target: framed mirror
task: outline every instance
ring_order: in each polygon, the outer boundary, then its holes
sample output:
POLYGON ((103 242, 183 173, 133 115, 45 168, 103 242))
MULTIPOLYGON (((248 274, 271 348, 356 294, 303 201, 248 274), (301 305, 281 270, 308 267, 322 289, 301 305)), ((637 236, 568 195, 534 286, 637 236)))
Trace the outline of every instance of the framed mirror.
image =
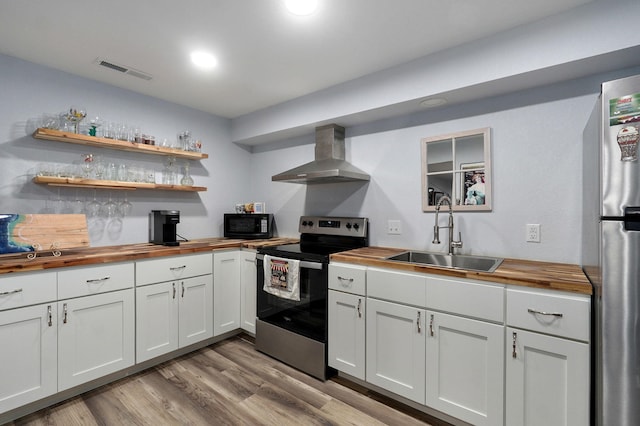
POLYGON ((425 212, 434 211, 438 202, 443 195, 447 195, 451 198, 454 211, 491 211, 491 194, 490 127, 424 138, 421 141, 422 163, 422 207, 425 212))

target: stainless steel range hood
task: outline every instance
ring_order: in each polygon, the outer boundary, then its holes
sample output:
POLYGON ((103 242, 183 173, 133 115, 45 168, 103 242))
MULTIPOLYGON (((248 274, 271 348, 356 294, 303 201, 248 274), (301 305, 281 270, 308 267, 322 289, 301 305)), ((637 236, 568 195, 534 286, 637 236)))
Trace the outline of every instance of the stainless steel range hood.
POLYGON ((306 184, 333 183, 338 182, 361 181, 370 181, 369 175, 351 164, 345 160, 345 143, 344 138, 345 132, 344 128, 335 124, 332 124, 316 128, 315 160, 273 176, 272 181, 288 182, 306 184))

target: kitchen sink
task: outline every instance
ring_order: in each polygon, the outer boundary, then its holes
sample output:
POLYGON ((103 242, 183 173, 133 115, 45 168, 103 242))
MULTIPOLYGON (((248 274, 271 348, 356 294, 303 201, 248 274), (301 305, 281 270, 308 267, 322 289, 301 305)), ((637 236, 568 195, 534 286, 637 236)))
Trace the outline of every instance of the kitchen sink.
POLYGON ((491 257, 464 255, 451 255, 439 253, 435 253, 415 251, 407 251, 399 254, 388 257, 385 259, 392 261, 451 268, 487 272, 494 272, 504 259, 491 257))

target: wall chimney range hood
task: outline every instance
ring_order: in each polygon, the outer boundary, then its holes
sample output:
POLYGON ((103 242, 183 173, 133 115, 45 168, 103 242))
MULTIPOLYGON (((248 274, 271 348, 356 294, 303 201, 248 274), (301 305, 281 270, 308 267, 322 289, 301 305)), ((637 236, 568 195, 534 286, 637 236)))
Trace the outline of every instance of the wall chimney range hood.
POLYGON ((300 166, 272 176, 272 181, 306 184, 314 184, 359 181, 370 181, 369 175, 351 164, 345 160, 345 129, 335 124, 330 124, 316 128, 315 160, 300 166))

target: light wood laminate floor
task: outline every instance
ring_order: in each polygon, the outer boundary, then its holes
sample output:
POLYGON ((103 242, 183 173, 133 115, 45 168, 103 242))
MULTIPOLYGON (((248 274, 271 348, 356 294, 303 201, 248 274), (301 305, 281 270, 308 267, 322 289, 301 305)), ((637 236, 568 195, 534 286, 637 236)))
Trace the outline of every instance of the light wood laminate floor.
POLYGON ((250 338, 239 336, 218 343, 170 361, 16 420, 13 425, 276 425, 444 425, 424 414, 339 378, 322 382, 283 364, 255 350, 250 338))

